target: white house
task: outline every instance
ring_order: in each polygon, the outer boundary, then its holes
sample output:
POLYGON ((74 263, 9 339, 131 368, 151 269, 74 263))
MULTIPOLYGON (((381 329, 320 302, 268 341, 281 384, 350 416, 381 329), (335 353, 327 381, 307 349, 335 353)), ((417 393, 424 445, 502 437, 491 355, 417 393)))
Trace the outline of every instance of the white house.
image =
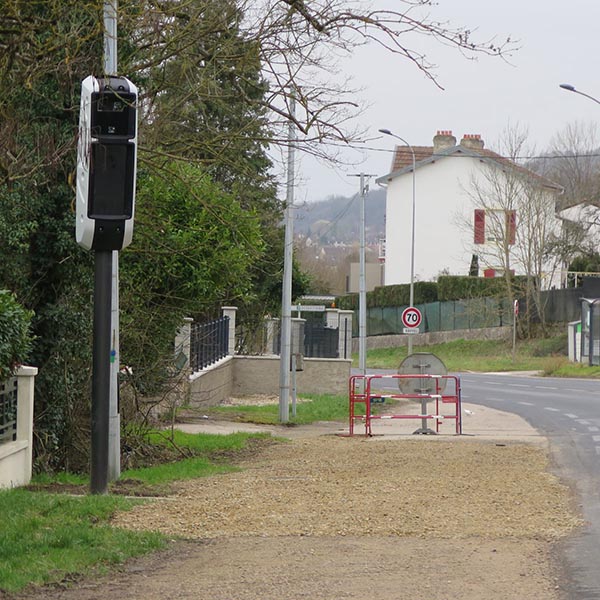
MULTIPOLYGON (((524 182, 538 191, 548 219, 548 234, 560 230, 560 222, 554 215, 555 199, 561 188, 532 172, 485 148, 480 134, 465 135, 458 145, 451 131, 438 131, 431 146, 396 146, 390 173, 377 179, 377 183, 387 187, 386 203, 385 286, 410 282, 413 203, 413 151, 415 160, 414 269, 415 280, 427 281, 436 279, 440 274, 460 275, 501 276, 506 264, 517 274, 524 274, 528 268, 527 261, 518 253, 519 239, 524 240, 537 232, 526 230, 522 212, 533 203, 517 200, 526 193, 524 182), (505 254, 499 248, 501 237, 506 245, 505 254)), ((548 275, 543 287, 555 285, 552 266, 548 266, 548 275)))

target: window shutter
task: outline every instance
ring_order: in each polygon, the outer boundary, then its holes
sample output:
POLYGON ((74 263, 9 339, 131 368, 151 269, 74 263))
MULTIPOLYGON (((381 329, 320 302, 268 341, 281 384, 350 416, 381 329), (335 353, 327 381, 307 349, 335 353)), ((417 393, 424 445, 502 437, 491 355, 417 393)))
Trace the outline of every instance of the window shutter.
POLYGON ((474 244, 481 244, 485 243, 485 209, 474 209, 474 244))
POLYGON ((506 213, 506 229, 508 237, 508 244, 515 244, 516 236, 516 210, 507 210, 506 213))

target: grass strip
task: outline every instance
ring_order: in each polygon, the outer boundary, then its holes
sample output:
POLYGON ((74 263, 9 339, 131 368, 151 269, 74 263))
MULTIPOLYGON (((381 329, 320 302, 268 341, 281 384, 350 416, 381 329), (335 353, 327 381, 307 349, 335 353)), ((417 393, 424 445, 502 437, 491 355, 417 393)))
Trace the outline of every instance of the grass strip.
POLYGON ((109 565, 121 563, 129 558, 162 548, 166 543, 164 537, 158 533, 128 531, 111 527, 107 522, 117 510, 126 510, 134 505, 137 501, 111 496, 69 496, 60 494, 34 493, 20 489, 0 491, 0 512, 2 519, 0 542, 0 589, 9 592, 18 592, 30 584, 40 585, 60 581, 69 575, 87 572, 93 568, 103 572, 109 565))
MULTIPOLYGON (((315 394, 302 394, 302 401, 297 403, 295 418, 290 412, 289 425, 296 425, 310 424, 319 421, 346 421, 348 417, 348 399, 347 395, 315 394)), ((279 408, 278 404, 262 405, 222 406, 207 409, 211 416, 237 420, 243 422, 249 422, 261 424, 279 424, 279 408)), ((357 414, 360 414, 361 407, 357 405, 357 414)))
MULTIPOLYGON (((568 362, 566 355, 566 336, 562 335, 544 339, 518 341, 513 361, 512 343, 500 340, 457 340, 440 344, 424 346, 416 346, 412 351, 432 353, 442 360, 450 372, 468 371, 483 372, 522 370, 534 370, 550 373, 555 371, 568 362)), ((407 355, 406 346, 401 347, 374 349, 367 351, 367 365, 371 368, 397 369, 407 355)))

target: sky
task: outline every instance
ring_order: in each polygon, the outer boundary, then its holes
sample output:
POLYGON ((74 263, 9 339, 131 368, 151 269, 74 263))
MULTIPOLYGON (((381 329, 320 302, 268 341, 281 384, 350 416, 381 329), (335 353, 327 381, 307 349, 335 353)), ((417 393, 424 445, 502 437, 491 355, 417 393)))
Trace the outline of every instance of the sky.
MULTIPOLYGON (((481 55, 475 60, 467 60, 459 52, 432 39, 419 38, 414 41, 437 66, 436 75, 444 90, 440 90, 412 64, 373 45, 358 49, 350 60, 342 63, 342 69, 352 76, 357 87, 363 88, 362 97, 365 107, 357 124, 368 129, 373 138, 368 144, 370 150, 360 153, 349 151, 343 154, 347 161, 363 161, 337 170, 309 156, 298 156, 295 202, 318 201, 333 195, 351 196, 358 191, 358 179, 347 175, 362 172, 379 176, 389 172, 395 139, 377 133, 379 128, 387 128, 405 139, 409 144, 431 146, 436 130, 451 130, 458 140, 466 133, 480 134, 488 149, 498 148, 504 130, 510 125, 528 128, 528 144, 539 153, 548 148, 554 136, 568 125, 577 122, 592 125, 600 121, 600 105, 579 95, 560 89, 559 84, 568 82, 581 91, 600 98, 600 1, 594 0, 440 0, 430 11, 431 17, 474 30, 474 40, 505 39, 509 36, 518 42, 519 49, 505 62, 502 58, 481 55)), ((377 8, 398 5, 392 0, 373 0, 372 7, 377 8)))

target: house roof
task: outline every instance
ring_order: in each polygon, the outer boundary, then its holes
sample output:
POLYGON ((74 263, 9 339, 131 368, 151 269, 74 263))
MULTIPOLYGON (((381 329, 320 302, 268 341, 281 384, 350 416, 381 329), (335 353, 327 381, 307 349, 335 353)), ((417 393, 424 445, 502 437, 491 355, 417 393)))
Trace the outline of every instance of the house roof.
MULTIPOLYGON (((529 169, 521 166, 489 149, 468 147, 462 144, 458 144, 435 152, 433 146, 413 146, 416 169, 441 159, 454 156, 468 156, 474 158, 479 158, 489 163, 493 163, 504 169, 510 169, 530 178, 543 186, 558 192, 562 191, 562 187, 529 169)), ((407 145, 396 146, 392 162, 391 172, 377 179, 377 183, 387 183, 396 177, 412 171, 413 157, 411 150, 407 145)))

